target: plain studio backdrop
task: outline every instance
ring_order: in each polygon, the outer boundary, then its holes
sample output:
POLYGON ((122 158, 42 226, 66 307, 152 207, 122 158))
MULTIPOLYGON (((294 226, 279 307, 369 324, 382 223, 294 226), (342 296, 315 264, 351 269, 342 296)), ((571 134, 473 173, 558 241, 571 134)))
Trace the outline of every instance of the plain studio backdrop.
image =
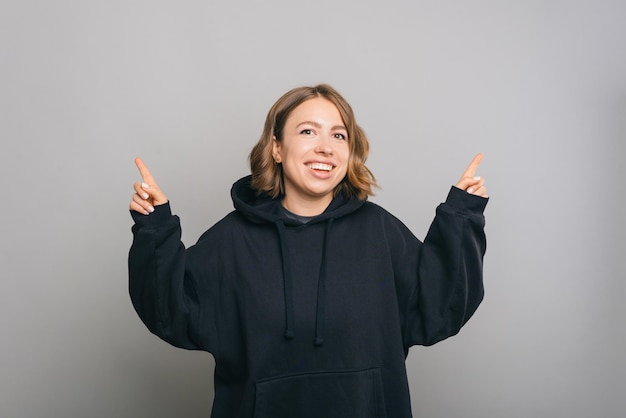
POLYGON ((131 240, 129 206, 133 184, 139 177, 132 158, 143 156, 182 219, 184 243, 193 244, 202 232, 231 210, 230 184, 249 172, 246 155, 259 136, 267 110, 278 97, 294 86, 331 83, 350 101, 372 144, 369 165, 382 187, 373 199, 404 221, 420 239, 424 237, 436 209, 477 151, 486 154, 479 174, 486 176, 491 201, 486 209, 488 244, 485 266, 486 301, 459 335, 430 348, 414 347, 407 361, 415 417, 622 417, 626 408, 624 161, 626 154, 626 5, 625 1, 376 1, 362 0, 165 1, 5 0, 0 6, 0 135, 0 173, 2 204, 0 254, 0 416, 4 418, 57 417, 209 417, 213 394, 211 355, 172 348, 149 333, 133 311, 127 292, 127 255, 131 240))

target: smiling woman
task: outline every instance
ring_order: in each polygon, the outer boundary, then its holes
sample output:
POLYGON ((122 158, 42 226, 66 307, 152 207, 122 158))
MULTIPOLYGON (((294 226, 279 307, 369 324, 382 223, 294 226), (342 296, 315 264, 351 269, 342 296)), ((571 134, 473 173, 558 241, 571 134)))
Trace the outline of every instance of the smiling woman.
POLYGON ((215 358, 215 396, 212 417, 292 417, 399 418, 412 416, 405 359, 411 345, 432 345, 459 332, 483 299, 482 263, 486 245, 483 212, 487 202, 484 179, 474 176, 483 155, 477 155, 440 206, 427 236, 422 243, 398 219, 367 199, 376 183, 365 163, 370 147, 347 102, 329 85, 293 89, 280 98, 268 113, 262 135, 250 154, 251 174, 234 183, 231 194, 236 209, 204 233, 194 247, 184 248, 179 218, 171 214, 169 201, 142 160, 135 160, 143 180, 136 183, 130 207, 134 221, 134 238, 129 257, 130 295, 137 313, 152 332, 176 347, 209 351, 215 358))
MULTIPOLYGON (((372 194, 372 188, 376 185, 374 177, 365 164, 369 153, 369 143, 364 132, 357 124, 351 106, 335 89, 327 85, 319 85, 312 87, 299 87, 291 90, 282 96, 272 107, 267 116, 263 132, 259 140, 250 153, 250 162, 252 173, 252 187, 273 197, 285 194, 283 174, 281 165, 275 165, 275 147, 283 138, 288 120, 296 108, 310 100, 314 99, 324 99, 334 105, 334 110, 327 106, 327 112, 338 112, 340 119, 336 119, 337 114, 329 115, 335 119, 336 127, 343 127, 347 136, 349 155, 347 165, 346 177, 341 181, 336 191, 340 191, 348 196, 353 196, 359 199, 365 199, 372 194)), ((316 100, 316 103, 323 103, 323 100, 316 100)), ((297 123, 306 122, 306 118, 297 123)))
POLYGON ((340 114, 333 103, 323 98, 313 98, 299 105, 289 116, 282 131, 281 138, 273 137, 273 157, 275 162, 282 165, 284 188, 283 206, 294 213, 309 216, 321 214, 331 201, 335 190, 339 183, 344 180, 347 170, 350 152, 347 141, 348 135, 340 114))

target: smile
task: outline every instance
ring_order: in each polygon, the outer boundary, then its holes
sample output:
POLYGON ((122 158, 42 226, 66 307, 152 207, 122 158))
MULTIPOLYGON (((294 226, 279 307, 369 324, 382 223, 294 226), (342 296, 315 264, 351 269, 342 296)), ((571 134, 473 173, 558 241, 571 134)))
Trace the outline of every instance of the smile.
POLYGON ((309 169, 325 171, 331 171, 333 168, 333 166, 329 164, 319 163, 311 163, 307 165, 309 169))

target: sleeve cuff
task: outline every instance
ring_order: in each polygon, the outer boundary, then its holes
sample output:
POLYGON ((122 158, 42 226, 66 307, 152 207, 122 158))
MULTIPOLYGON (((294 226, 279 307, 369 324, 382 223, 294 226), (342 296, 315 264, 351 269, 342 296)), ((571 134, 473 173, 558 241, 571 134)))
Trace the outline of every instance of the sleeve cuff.
POLYGON ((488 202, 489 198, 473 195, 465 191, 454 186, 452 186, 449 192, 445 203, 455 210, 460 210, 475 213, 483 213, 488 202))
POLYGON ((136 224, 139 226, 151 226, 160 224, 164 222, 172 216, 171 209, 169 201, 163 204, 155 206, 155 211, 149 214, 150 215, 145 215, 135 211, 130 211, 131 216, 136 224))

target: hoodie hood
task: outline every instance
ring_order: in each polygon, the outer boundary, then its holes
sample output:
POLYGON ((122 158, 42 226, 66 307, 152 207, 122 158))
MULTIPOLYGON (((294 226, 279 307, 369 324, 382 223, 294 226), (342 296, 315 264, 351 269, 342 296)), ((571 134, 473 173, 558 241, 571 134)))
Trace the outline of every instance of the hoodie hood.
MULTIPOLYGON (((276 227, 281 249, 285 312, 285 328, 284 337, 288 340, 295 338, 295 331, 293 327, 294 310, 293 301, 291 263, 289 256, 289 248, 287 228, 292 227, 304 227, 301 222, 286 216, 280 197, 273 199, 265 195, 259 195, 251 186, 251 176, 249 175, 236 182, 231 189, 231 195, 235 209, 253 223, 273 223, 276 227)), ((316 326, 314 344, 319 347, 324 343, 326 288, 327 272, 326 259, 332 245, 329 238, 334 220, 350 214, 360 208, 366 202, 363 200, 347 199, 342 195, 336 195, 323 213, 314 217, 306 223, 305 227, 325 222, 325 230, 320 269, 318 275, 316 317, 315 322, 316 326)))
MULTIPOLYGON (((256 190, 251 187, 251 174, 234 183, 231 190, 231 196, 233 201, 234 207, 250 221, 256 223, 275 223, 280 221, 287 226, 298 226, 302 224, 297 221, 285 216, 280 197, 273 199, 266 195, 258 195, 256 190)), ((365 202, 365 200, 351 199, 347 199, 341 193, 333 198, 330 204, 323 213, 313 218, 308 224, 313 224, 322 222, 326 222, 330 219, 336 219, 347 215, 359 209, 365 202)))

